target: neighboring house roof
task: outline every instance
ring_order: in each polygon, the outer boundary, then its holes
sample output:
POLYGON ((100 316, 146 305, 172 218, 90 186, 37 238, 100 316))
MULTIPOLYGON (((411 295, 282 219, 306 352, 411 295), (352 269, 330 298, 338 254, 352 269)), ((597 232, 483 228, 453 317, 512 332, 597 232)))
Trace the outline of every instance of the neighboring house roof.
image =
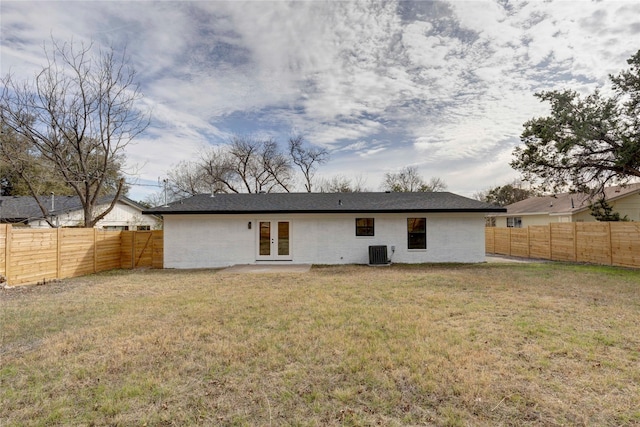
POLYGON ((377 212, 383 213, 408 212, 505 212, 505 209, 447 192, 399 193, 310 193, 214 194, 201 194, 172 203, 167 206, 156 207, 142 212, 146 214, 166 215, 175 214, 227 214, 250 213, 326 213, 377 212))
MULTIPOLYGON (((554 195, 529 198, 506 206, 508 212, 497 216, 501 216, 545 214, 552 215, 565 215, 574 214, 588 209, 592 201, 587 193, 562 193, 554 195)), ((612 202, 621 198, 640 193, 640 183, 636 183, 625 186, 614 186, 605 188, 605 198, 608 202, 612 202)))
MULTIPOLYGON (((31 196, 0 196, 0 219, 4 222, 27 222, 43 218, 42 212, 35 199, 31 196)), ((52 196, 40 196, 40 201, 49 212, 49 216, 54 215, 54 216, 78 210, 82 210, 82 205, 78 196, 53 196, 53 211, 52 208, 52 196)), ((144 207, 138 203, 121 195, 119 201, 142 211, 144 207)), ((101 205, 109 203, 113 200, 113 195, 107 195, 98 199, 97 205, 101 205)))

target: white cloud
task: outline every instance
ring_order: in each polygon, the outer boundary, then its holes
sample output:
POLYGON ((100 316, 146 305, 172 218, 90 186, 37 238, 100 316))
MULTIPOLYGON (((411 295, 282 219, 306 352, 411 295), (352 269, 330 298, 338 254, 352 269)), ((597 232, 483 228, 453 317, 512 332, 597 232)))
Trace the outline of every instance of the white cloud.
POLYGON ((535 91, 569 87, 586 93, 607 84, 608 75, 626 67, 625 60, 638 50, 640 3, 630 1, 581 2, 576 1, 507 3, 494 1, 410 2, 125 2, 2 2, 1 73, 13 70, 15 75, 30 76, 42 61, 42 43, 53 34, 59 40, 94 41, 100 45, 127 46, 131 60, 138 72, 146 103, 153 105, 153 122, 146 135, 128 149, 130 163, 144 164, 139 177, 152 181, 181 159, 189 159, 205 144, 225 142, 231 133, 258 133, 283 138, 293 129, 304 133, 308 140, 331 149, 332 161, 323 167, 323 174, 345 172, 365 177, 374 190, 385 171, 396 170, 407 164, 417 165, 426 176, 442 176, 452 189, 470 194, 469 186, 481 189, 513 178, 508 162, 525 120, 544 113, 547 107, 532 96, 535 91))

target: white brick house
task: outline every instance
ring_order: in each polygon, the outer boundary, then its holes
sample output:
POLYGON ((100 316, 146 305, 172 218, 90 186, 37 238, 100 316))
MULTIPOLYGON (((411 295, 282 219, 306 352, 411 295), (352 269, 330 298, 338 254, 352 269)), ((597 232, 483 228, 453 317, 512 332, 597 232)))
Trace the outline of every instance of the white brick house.
POLYGON ((370 247, 384 247, 389 261, 399 263, 456 262, 482 262, 485 258, 484 216, 490 212, 502 212, 504 209, 450 193, 271 193, 267 194, 230 194, 200 195, 143 212, 164 216, 164 268, 207 268, 260 263, 366 264, 370 262, 370 247))

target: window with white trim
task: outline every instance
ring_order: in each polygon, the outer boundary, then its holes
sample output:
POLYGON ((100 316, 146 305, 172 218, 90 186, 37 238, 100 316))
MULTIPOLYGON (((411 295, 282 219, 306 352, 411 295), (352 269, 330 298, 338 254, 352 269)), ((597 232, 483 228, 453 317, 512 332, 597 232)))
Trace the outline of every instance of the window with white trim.
POLYGON ((507 227, 514 228, 522 228, 522 218, 520 217, 506 217, 507 227))

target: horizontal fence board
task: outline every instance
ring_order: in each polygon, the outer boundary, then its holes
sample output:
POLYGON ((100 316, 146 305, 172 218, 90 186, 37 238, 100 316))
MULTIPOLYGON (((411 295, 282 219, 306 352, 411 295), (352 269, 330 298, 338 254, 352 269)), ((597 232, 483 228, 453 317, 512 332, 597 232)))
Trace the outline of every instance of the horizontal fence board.
POLYGON ((6 276, 9 285, 36 283, 57 278, 66 278, 95 273, 100 271, 138 266, 157 268, 163 268, 163 231, 154 231, 128 232, 73 228, 51 229, 42 229, 14 228, 10 225, 0 223, 0 275, 6 276))
POLYGON ((577 250, 577 262, 583 262, 599 264, 610 264, 611 259, 610 236, 610 230, 609 223, 578 223, 576 226, 577 250))
POLYGON ((48 258, 50 259, 34 260, 36 261, 26 262, 22 261, 18 262, 12 262, 11 265, 12 271, 15 272, 22 270, 27 272, 29 269, 36 270, 41 267, 47 268, 52 267, 50 268, 57 269, 57 263, 55 258, 48 258))
POLYGON ((159 269, 163 268, 163 232, 158 230, 152 231, 153 241, 152 269, 153 268, 159 269))
POLYGON ((10 263, 12 271, 16 268, 23 266, 34 266, 45 263, 50 263, 57 266, 57 261, 55 252, 47 254, 41 258, 32 258, 12 259, 10 263))
POLYGON ((530 257, 540 259, 550 259, 550 234, 548 226, 528 226, 529 233, 530 257))
POLYGON ((495 251, 497 254, 508 255, 510 254, 510 229, 506 228, 506 229, 495 229, 494 239, 495 251))
POLYGON ((15 284, 30 284, 37 283, 41 282, 45 280, 53 280, 57 279, 56 271, 54 270, 50 272, 45 271, 41 271, 33 274, 18 274, 14 276, 12 283, 15 284))
POLYGON ((512 229, 510 233, 511 241, 509 245, 511 251, 510 255, 520 257, 529 257, 528 229, 512 229))
POLYGON ((575 223, 565 223, 563 224, 551 224, 550 229, 552 245, 551 248, 551 259, 558 261, 576 261, 576 252, 575 235, 576 237, 575 223))
POLYGON ((495 227, 486 227, 485 230, 485 252, 490 253, 494 253, 495 251, 495 244, 494 233, 495 227))
POLYGON ((635 239, 632 237, 640 235, 640 224, 636 223, 622 223, 611 223, 611 253, 613 265, 631 267, 640 265, 640 239, 635 239))
POLYGON ((611 265, 640 268, 640 224, 631 222, 586 222, 584 223, 558 223, 542 226, 530 226, 525 229, 489 227, 493 230, 484 232, 487 240, 485 247, 488 253, 561 261, 573 261, 597 264, 611 265), (528 250, 529 255, 523 255, 528 250))

